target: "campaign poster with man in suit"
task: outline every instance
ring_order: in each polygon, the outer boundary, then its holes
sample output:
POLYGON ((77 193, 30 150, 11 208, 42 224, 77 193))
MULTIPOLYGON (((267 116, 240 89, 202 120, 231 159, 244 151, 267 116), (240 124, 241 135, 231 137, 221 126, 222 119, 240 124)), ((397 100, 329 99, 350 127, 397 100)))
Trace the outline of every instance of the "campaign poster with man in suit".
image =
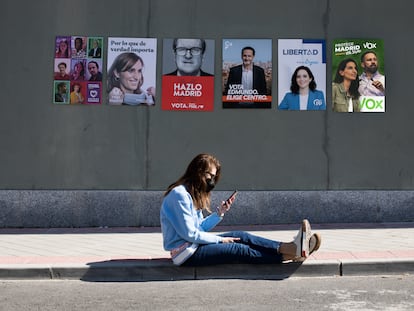
POLYGON ((173 39, 163 39, 163 64, 162 87, 162 110, 189 111, 212 111, 214 108, 214 40, 198 38, 173 38, 173 39))
POLYGON ((271 108, 272 94, 272 39, 223 39, 222 86, 223 90, 222 95, 223 108, 271 108))

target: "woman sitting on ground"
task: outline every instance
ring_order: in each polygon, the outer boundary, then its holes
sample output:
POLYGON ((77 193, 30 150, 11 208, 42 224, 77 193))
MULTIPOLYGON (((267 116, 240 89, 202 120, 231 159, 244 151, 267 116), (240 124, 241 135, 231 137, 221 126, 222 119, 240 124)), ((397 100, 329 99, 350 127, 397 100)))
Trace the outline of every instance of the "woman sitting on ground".
POLYGON ((163 237, 164 249, 170 251, 173 262, 177 265, 194 266, 218 264, 239 263, 259 264, 280 263, 291 260, 302 261, 319 248, 321 243, 321 236, 317 233, 312 234, 308 220, 303 220, 297 236, 290 242, 274 241, 242 231, 234 231, 222 234, 216 234, 208 232, 222 220, 224 215, 228 212, 235 198, 234 196, 222 202, 215 212, 204 218, 203 211, 210 211, 210 201, 211 191, 220 178, 221 172, 221 166, 218 160, 214 156, 207 154, 199 154, 190 162, 184 175, 168 187, 164 197, 160 213, 161 226, 163 237))

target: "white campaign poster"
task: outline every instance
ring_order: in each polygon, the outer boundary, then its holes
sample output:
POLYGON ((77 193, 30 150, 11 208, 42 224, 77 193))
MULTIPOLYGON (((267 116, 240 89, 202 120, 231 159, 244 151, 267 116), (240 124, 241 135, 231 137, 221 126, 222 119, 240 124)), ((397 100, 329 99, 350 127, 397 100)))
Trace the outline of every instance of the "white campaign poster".
POLYGON ((321 39, 278 39, 278 105, 279 109, 292 110, 326 110, 326 52, 325 41, 321 39), (296 82, 297 75, 293 77, 298 70, 307 71, 306 75, 312 74, 315 86, 310 86, 311 92, 309 92, 309 103, 307 108, 300 108, 299 103, 299 96, 296 90, 292 91, 292 83, 298 90, 298 86, 296 82))
POLYGON ((113 105, 124 105, 135 106, 140 105, 153 106, 156 102, 156 67, 157 45, 157 39, 153 38, 138 38, 108 37, 108 44, 107 69, 107 82, 108 104, 113 105))

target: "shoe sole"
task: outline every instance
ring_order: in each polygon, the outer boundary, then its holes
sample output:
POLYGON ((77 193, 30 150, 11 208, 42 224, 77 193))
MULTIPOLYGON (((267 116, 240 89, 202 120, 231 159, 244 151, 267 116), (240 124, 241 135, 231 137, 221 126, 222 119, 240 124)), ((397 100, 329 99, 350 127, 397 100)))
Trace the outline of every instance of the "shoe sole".
POLYGON ((321 242, 322 239, 320 234, 319 233, 315 233, 311 235, 314 236, 316 240, 314 247, 311 249, 309 249, 309 255, 316 251, 320 248, 321 242))

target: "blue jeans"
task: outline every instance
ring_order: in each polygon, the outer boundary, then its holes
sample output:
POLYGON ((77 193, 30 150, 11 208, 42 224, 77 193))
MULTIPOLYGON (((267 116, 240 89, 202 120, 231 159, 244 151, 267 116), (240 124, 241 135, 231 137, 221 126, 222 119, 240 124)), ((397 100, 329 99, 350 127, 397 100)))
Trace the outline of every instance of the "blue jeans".
POLYGON ((192 256, 183 263, 183 266, 196 266, 222 264, 237 263, 257 264, 282 263, 282 255, 277 252, 281 243, 281 242, 271 240, 257 236, 251 234, 243 231, 234 231, 229 233, 220 234, 220 236, 227 237, 233 237, 240 238, 240 240, 233 243, 205 244, 200 245, 192 256))

